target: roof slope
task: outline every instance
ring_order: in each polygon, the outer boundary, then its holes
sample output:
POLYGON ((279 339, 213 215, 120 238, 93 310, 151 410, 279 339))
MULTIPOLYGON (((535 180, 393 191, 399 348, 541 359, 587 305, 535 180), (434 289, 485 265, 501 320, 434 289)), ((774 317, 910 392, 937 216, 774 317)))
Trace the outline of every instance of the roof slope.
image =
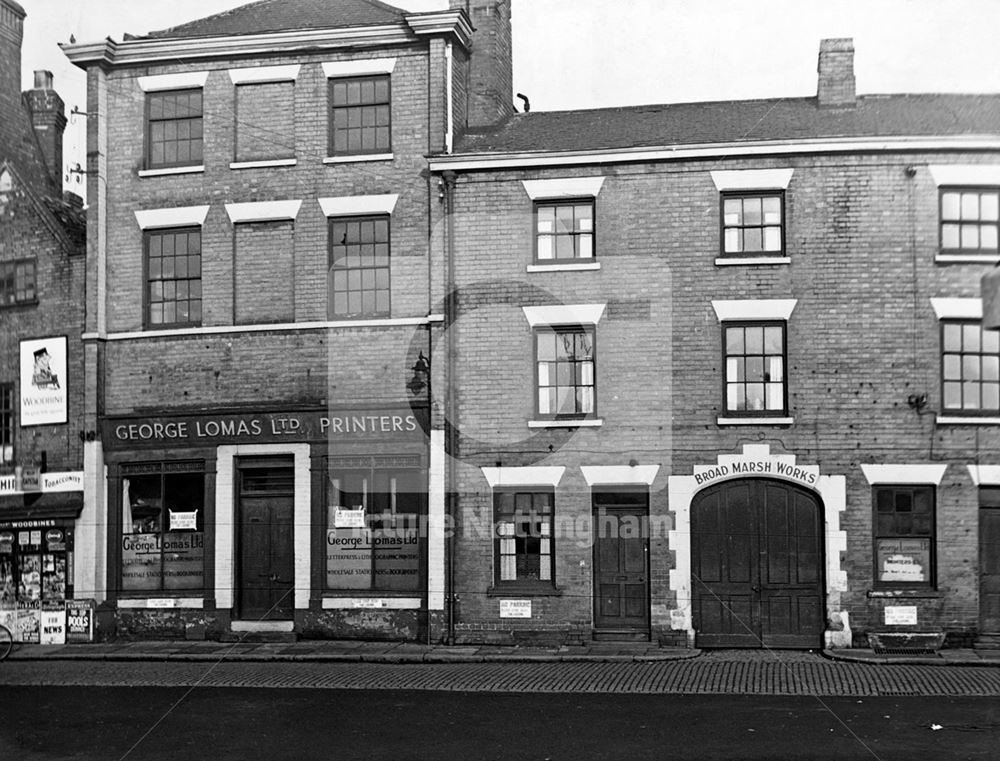
POLYGON ((154 38, 184 38, 210 36, 243 35, 301 29, 335 28, 358 26, 374 26, 401 22, 406 12, 400 9, 375 0, 260 0, 256 2, 163 30, 151 32, 146 36, 154 38))
POLYGON ((517 114, 493 129, 467 133, 456 147, 456 153, 501 153, 610 150, 658 146, 840 138, 949 135, 1000 135, 1000 95, 921 94, 917 95, 860 95, 854 108, 819 107, 815 97, 804 98, 711 102, 517 114))

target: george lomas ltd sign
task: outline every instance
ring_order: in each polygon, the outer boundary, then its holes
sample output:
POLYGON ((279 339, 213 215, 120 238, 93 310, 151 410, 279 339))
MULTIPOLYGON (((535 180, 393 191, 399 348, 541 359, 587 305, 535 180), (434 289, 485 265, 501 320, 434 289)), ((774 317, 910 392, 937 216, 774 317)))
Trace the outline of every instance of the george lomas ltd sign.
POLYGON ((352 410, 346 411, 314 410, 170 416, 108 418, 102 421, 102 437, 105 449, 133 449, 138 447, 197 446, 228 444, 268 443, 280 441, 361 440, 416 440, 423 437, 426 426, 426 411, 406 408, 384 410, 352 410))

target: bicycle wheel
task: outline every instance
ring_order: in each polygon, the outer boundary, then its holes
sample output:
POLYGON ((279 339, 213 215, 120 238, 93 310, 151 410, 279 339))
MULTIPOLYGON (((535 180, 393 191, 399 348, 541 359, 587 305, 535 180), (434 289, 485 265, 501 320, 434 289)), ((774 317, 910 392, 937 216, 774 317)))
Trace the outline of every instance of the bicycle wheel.
POLYGON ((4 660, 10 653, 13 645, 13 638, 10 631, 4 626, 0 625, 0 661, 4 660))

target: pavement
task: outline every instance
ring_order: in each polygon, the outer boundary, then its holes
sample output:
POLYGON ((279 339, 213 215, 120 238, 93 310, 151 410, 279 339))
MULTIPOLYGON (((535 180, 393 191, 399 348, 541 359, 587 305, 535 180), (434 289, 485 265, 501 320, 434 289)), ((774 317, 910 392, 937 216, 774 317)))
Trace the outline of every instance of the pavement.
MULTIPOLYGON (((698 649, 659 646, 652 643, 619 643, 595 642, 579 646, 545 647, 463 645, 457 646, 349 640, 305 640, 289 643, 243 641, 234 643, 176 641, 120 641, 86 644, 44 645, 20 645, 8 658, 19 661, 200 661, 370 663, 465 663, 594 662, 598 663, 679 661, 698 658, 704 654, 698 649)), ((869 648, 823 650, 821 655, 830 660, 872 665, 968 666, 1000 666, 1000 650, 944 649, 931 654, 879 654, 869 648)), ((724 651, 752 661, 792 656, 793 651, 724 651)))

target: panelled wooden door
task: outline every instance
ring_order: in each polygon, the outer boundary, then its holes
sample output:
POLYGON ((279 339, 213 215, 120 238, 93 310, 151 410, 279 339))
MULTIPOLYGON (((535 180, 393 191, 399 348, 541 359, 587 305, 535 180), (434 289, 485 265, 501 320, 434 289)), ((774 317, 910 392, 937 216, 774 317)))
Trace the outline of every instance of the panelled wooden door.
POLYGON ((594 529, 595 533, 594 564, 594 636, 600 638, 644 639, 649 637, 649 600, 647 495, 627 494, 616 500, 614 496, 601 500, 595 497, 594 529), (642 505, 621 505, 628 501, 642 502, 642 505))
POLYGON ((288 495, 242 495, 240 499, 239 571, 238 575, 239 593, 239 616, 246 620, 288 620, 293 618, 293 585, 294 581, 293 530, 294 496, 288 495))
POLYGON ((822 511, 818 500, 812 493, 788 483, 763 479, 747 479, 715 485, 698 494, 692 504, 691 528, 693 620, 697 647, 776 647, 809 649, 823 645, 822 511))
POLYGON ((979 513, 979 535, 980 539, 979 564, 980 633, 1000 633, 1000 506, 981 506, 979 513))

